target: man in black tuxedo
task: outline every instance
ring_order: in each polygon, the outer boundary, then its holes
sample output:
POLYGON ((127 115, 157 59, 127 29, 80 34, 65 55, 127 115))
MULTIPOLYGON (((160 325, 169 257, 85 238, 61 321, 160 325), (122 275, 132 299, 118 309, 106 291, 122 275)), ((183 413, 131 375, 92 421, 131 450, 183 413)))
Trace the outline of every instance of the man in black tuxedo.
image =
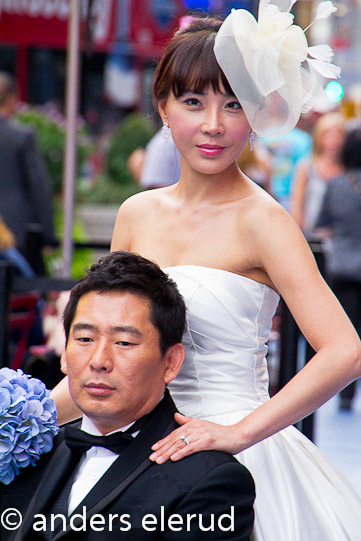
POLYGON ((178 374, 185 355, 181 342, 185 319, 184 303, 173 282, 154 264, 129 252, 115 252, 97 261, 73 289, 64 314, 66 350, 62 360, 63 369, 68 375, 71 396, 83 415, 82 421, 65 427, 56 438, 53 450, 42 456, 37 466, 25 468, 13 482, 2 490, 1 510, 13 508, 21 512, 23 519, 21 529, 9 531, 2 528, 2 540, 32 541, 43 539, 117 540, 125 538, 133 541, 152 540, 248 540, 253 526, 254 483, 248 470, 229 455, 214 451, 197 453, 175 462, 169 461, 160 465, 149 460, 152 444, 177 427, 174 417, 176 408, 165 386, 178 374))

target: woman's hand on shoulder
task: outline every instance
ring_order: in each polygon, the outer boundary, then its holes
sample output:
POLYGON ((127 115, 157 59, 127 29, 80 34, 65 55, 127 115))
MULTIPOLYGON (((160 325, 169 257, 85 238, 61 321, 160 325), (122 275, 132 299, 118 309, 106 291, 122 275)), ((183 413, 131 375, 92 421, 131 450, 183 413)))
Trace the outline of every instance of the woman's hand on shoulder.
POLYGON ((191 418, 175 413, 175 419, 181 426, 172 432, 165 438, 155 443, 152 447, 153 452, 149 458, 160 465, 168 460, 177 461, 196 452, 207 450, 216 450, 234 454, 241 450, 235 442, 234 431, 234 425, 228 426, 224 426, 208 421, 191 418))

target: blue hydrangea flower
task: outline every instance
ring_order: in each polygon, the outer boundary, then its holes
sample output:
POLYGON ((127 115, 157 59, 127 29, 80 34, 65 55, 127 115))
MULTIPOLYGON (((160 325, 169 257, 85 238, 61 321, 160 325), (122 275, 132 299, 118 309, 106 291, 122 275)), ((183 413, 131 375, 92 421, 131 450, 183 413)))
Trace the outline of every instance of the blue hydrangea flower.
POLYGON ((51 450, 54 436, 59 432, 55 402, 49 397, 50 392, 41 381, 23 373, 21 369, 13 370, 6 367, 0 369, 0 481, 5 484, 9 484, 19 472, 20 468, 35 465, 41 454, 51 450))

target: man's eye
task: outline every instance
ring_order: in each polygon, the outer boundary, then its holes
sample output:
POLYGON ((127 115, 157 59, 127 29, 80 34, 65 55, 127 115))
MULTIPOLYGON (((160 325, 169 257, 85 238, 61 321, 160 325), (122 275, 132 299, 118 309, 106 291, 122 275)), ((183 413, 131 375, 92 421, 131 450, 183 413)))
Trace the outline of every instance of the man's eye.
POLYGON ((89 337, 78 337, 74 339, 77 341, 80 342, 90 342, 93 340, 89 337))

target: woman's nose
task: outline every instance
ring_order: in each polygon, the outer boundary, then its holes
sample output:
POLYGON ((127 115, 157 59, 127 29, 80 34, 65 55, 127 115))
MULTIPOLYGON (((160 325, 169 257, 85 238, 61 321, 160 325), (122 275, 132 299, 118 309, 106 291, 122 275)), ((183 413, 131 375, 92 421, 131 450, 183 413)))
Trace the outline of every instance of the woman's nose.
POLYGON ((212 107, 205 110, 204 115, 204 119, 202 129, 204 133, 208 133, 212 135, 215 135, 223 133, 224 129, 223 123, 222 116, 221 112, 216 107, 212 107))

